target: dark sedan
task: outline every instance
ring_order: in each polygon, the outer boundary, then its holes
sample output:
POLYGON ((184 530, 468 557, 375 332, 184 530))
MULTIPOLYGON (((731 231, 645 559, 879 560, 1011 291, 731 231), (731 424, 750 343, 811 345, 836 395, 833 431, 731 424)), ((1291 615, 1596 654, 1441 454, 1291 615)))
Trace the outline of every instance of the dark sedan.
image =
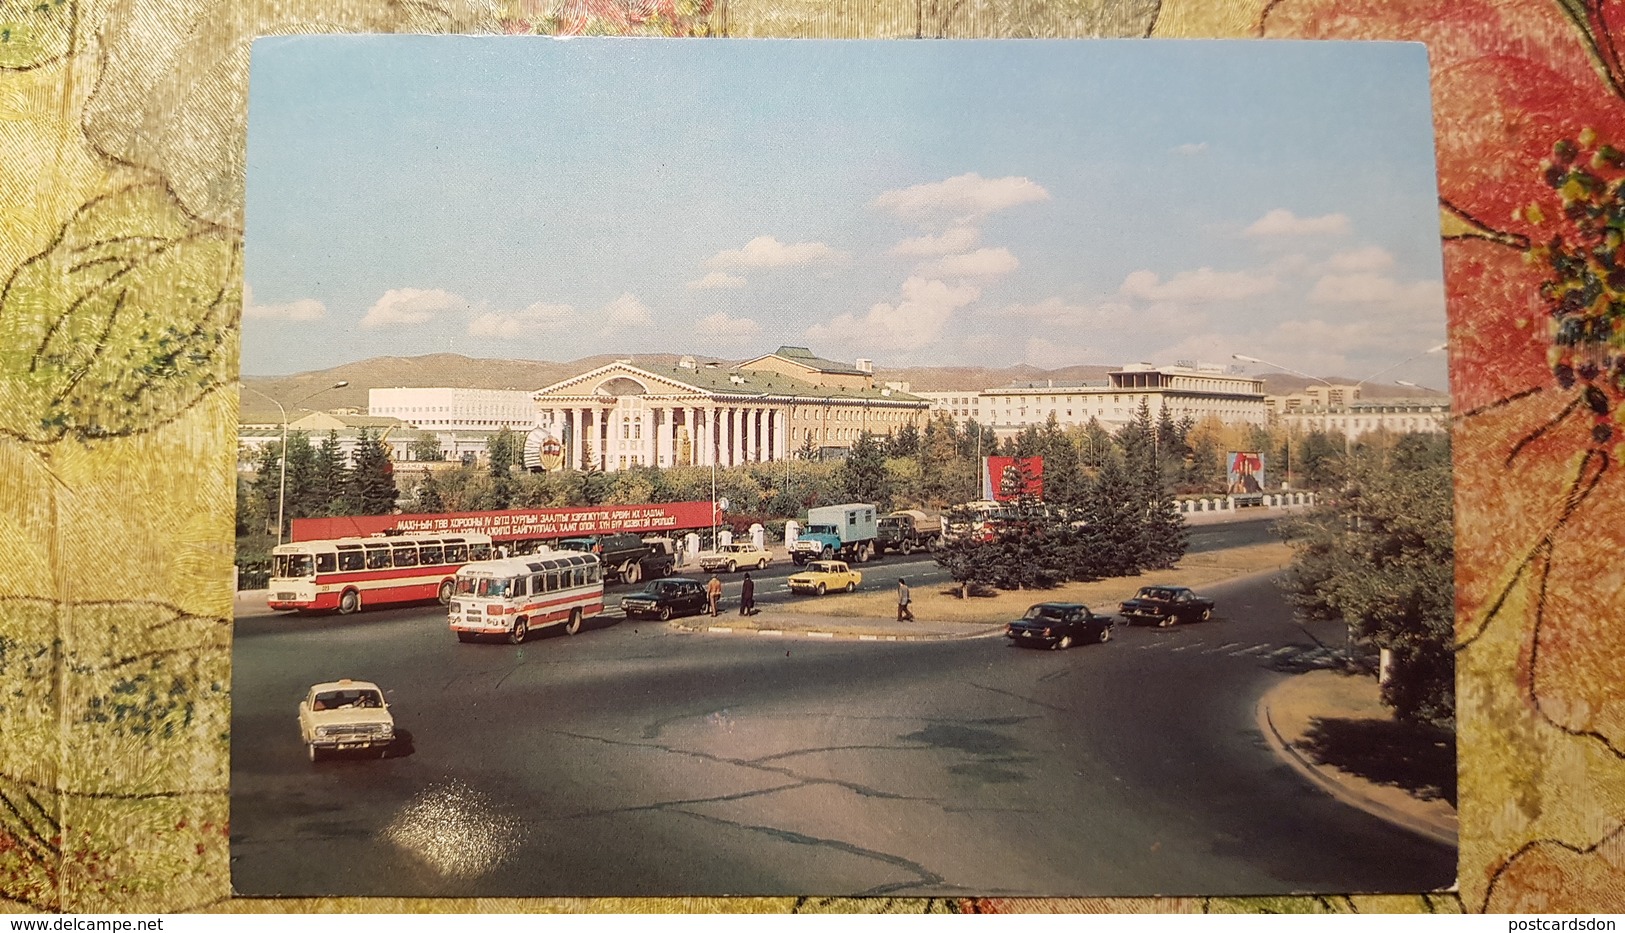
POLYGON ((1147 586, 1140 589, 1136 596, 1120 604, 1120 612, 1128 623, 1147 622, 1163 627, 1181 622, 1206 621, 1211 618, 1215 605, 1212 599, 1199 596, 1186 587, 1168 586, 1147 586))
POLYGON ((1109 642, 1113 624, 1111 618, 1093 614, 1085 605, 1069 603, 1042 603, 1030 607, 1021 619, 1007 624, 1005 634, 1015 645, 1063 650, 1078 642, 1109 642))
POLYGON ((621 601, 621 608, 629 618, 655 618, 667 620, 679 615, 700 613, 708 608, 707 596, 703 584, 696 580, 678 577, 662 579, 649 583, 640 591, 626 595, 621 601))

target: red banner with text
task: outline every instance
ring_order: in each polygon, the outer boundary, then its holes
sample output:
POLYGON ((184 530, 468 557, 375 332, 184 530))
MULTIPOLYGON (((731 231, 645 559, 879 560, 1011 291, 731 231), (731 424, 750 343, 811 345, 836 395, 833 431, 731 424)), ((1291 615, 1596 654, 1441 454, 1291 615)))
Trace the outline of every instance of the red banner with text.
POLYGON ((1043 499, 1043 458, 1038 456, 1024 457, 990 456, 985 458, 984 469, 984 498, 996 501, 1014 500, 1024 494, 1036 499, 1043 499))
POLYGON ((660 533, 709 527, 713 521, 710 501, 532 509, 432 514, 400 514, 380 516, 352 516, 293 519, 291 533, 293 542, 386 534, 451 534, 473 532, 488 534, 496 541, 571 537, 615 532, 660 533))

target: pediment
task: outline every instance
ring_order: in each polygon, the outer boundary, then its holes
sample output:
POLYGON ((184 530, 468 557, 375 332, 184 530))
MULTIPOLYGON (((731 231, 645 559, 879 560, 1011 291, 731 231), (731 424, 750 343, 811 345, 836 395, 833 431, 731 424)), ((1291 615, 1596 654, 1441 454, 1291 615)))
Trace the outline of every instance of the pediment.
POLYGON ((709 397, 710 393, 693 385, 625 363, 612 363, 537 390, 532 397, 538 401, 561 397, 567 398, 589 396, 640 394, 668 397, 677 396, 709 397))

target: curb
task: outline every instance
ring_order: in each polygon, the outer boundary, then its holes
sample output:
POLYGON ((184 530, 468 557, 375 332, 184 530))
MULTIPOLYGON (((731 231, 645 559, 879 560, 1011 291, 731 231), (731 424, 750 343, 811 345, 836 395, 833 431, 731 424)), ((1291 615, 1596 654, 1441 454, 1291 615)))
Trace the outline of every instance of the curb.
POLYGON ((1385 821, 1435 842, 1452 847, 1459 847, 1459 831, 1436 821, 1420 818, 1398 810, 1327 775, 1321 768, 1309 761, 1288 743, 1278 730, 1271 717, 1266 695, 1258 703, 1255 709, 1256 721, 1267 742, 1279 758, 1311 782, 1340 801, 1385 821))
POLYGON ((672 630, 700 634, 751 635, 780 638, 795 637, 830 640, 886 642, 961 640, 992 637, 1002 635, 1003 628, 978 630, 961 634, 882 634, 852 631, 828 630, 814 630, 738 628, 732 626, 692 625, 673 620, 666 623, 672 630))

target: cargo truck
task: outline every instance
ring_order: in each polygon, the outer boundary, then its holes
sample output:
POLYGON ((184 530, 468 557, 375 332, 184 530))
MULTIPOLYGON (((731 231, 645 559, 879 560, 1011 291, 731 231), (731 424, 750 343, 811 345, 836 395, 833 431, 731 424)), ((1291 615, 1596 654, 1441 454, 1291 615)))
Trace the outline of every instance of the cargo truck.
POLYGON ((865 562, 872 556, 877 530, 877 507, 873 504, 856 503, 809 508, 806 524, 791 550, 791 557, 798 566, 817 559, 841 559, 851 562, 865 562))

